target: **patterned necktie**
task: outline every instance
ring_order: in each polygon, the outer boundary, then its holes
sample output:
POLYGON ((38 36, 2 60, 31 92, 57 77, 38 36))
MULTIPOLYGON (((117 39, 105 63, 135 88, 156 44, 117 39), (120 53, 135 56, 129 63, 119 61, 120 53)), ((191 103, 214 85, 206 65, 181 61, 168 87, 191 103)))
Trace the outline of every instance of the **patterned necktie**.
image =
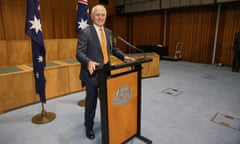
POLYGON ((100 28, 100 32, 101 42, 102 51, 104 59, 104 64, 108 63, 108 54, 107 50, 106 41, 103 30, 103 28, 100 28))

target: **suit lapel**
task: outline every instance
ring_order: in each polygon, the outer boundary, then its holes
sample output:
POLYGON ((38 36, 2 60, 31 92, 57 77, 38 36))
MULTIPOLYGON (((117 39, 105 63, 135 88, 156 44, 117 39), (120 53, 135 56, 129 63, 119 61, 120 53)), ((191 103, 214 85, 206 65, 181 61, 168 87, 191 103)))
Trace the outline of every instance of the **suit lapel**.
POLYGON ((101 52, 101 46, 100 39, 99 39, 96 31, 93 25, 91 28, 91 30, 93 34, 93 41, 95 41, 96 46, 101 52))

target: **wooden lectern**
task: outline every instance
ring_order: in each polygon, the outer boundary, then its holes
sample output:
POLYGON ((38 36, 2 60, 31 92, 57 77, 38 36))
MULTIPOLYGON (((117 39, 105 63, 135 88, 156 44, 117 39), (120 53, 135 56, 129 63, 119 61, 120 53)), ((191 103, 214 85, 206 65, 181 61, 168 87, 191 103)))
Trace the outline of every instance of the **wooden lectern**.
POLYGON ((111 66, 96 70, 96 73, 99 85, 99 92, 101 115, 102 139, 102 144, 121 144, 126 143, 135 138, 139 139, 145 143, 150 144, 153 142, 142 136, 141 135, 141 77, 142 63, 151 61, 151 59, 144 58, 144 59, 137 60, 134 62, 117 65, 111 65, 111 66), (112 72, 121 69, 126 69, 118 73, 112 74, 112 72))

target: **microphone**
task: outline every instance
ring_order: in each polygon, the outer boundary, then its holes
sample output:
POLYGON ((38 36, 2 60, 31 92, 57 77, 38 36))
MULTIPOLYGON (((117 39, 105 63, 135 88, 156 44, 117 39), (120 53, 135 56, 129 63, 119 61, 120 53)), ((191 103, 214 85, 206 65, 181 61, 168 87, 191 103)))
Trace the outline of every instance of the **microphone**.
POLYGON ((146 55, 144 51, 141 49, 140 49, 133 45, 128 42, 119 36, 118 35, 118 39, 130 47, 142 53, 144 57, 144 59, 146 59, 146 55))

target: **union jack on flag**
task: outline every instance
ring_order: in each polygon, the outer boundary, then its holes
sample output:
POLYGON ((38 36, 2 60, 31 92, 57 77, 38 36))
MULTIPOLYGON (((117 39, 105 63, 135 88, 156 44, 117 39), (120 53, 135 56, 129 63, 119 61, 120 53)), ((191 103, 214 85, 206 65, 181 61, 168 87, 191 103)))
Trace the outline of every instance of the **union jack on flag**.
POLYGON ((77 11, 76 24, 76 32, 79 33, 80 31, 81 30, 87 27, 88 25, 89 27, 89 11, 88 4, 88 0, 78 0, 78 7, 77 11))

